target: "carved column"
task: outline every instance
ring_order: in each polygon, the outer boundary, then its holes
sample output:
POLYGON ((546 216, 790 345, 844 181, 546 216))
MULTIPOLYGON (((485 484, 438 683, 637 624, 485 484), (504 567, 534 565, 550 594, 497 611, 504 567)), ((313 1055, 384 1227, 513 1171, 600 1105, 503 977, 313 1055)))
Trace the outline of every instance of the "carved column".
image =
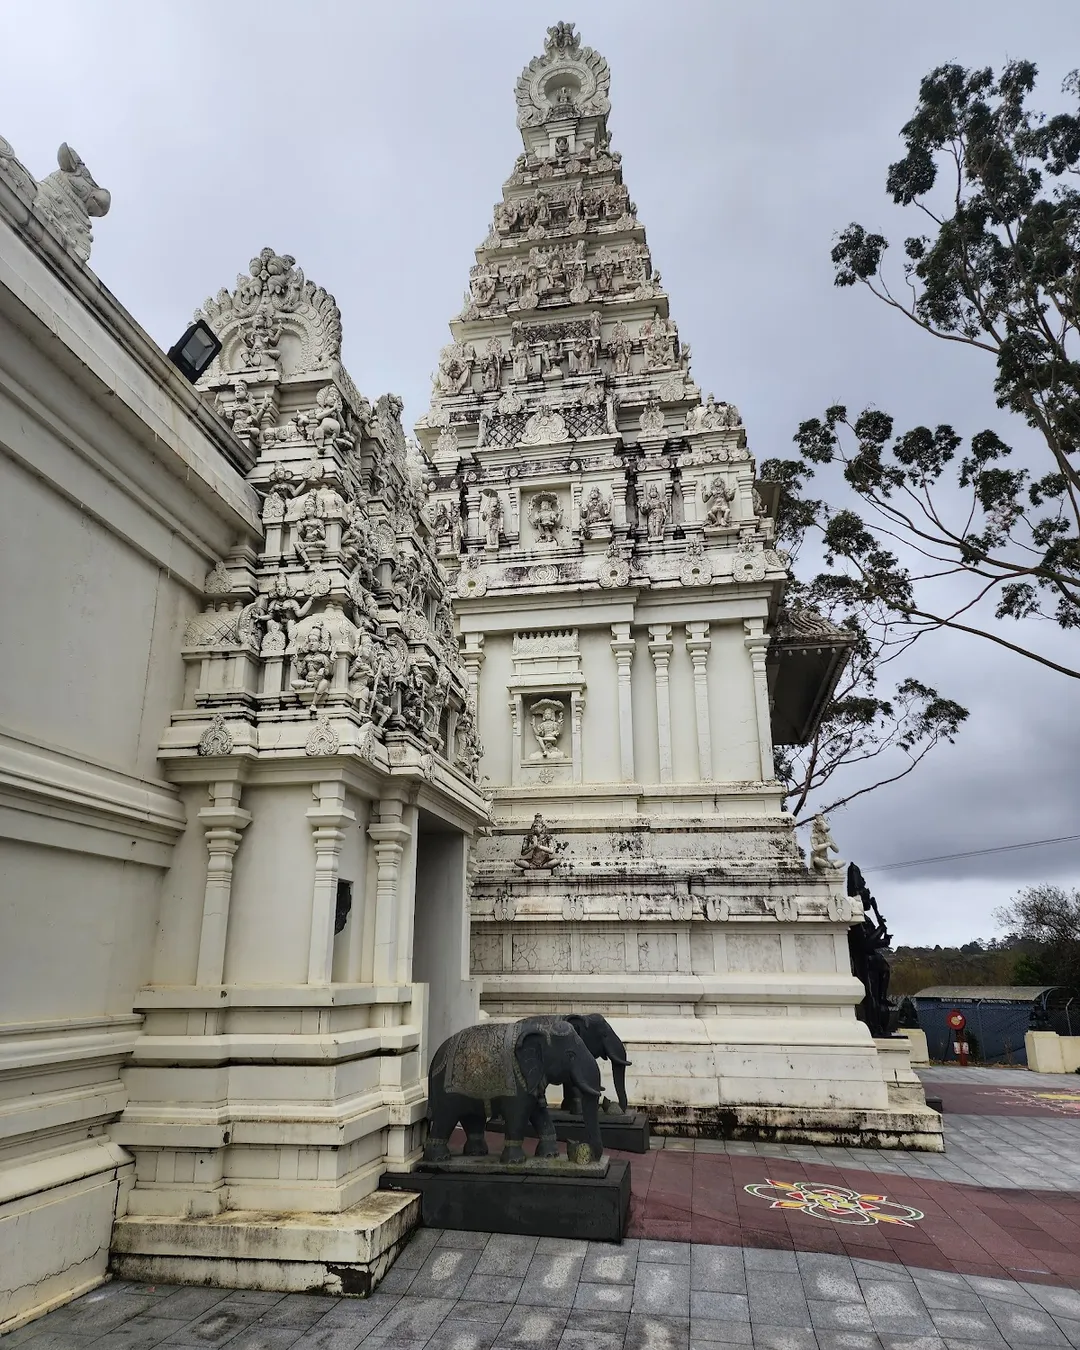
POLYGON ((196 985, 222 985, 223 978, 234 856, 241 842, 242 832, 251 821, 251 813, 239 807, 241 784, 235 781, 211 783, 209 790, 212 805, 201 809, 197 815, 205 830, 208 860, 196 978, 196 985))
POLYGON ((377 864, 373 974, 373 983, 386 985, 395 983, 397 963, 398 920, 398 895, 401 863, 405 845, 411 834, 402 819, 404 802, 390 798, 379 803, 379 821, 368 826, 368 834, 373 841, 377 864))
POLYGON ((511 777, 511 783, 514 787, 519 784, 521 777, 521 768, 523 756, 523 734, 524 714, 523 699, 521 693, 514 693, 508 703, 508 708, 511 716, 512 748, 511 777))
POLYGON ((585 703, 585 696, 579 691, 572 691, 571 697, 572 770, 572 779, 575 784, 581 784, 583 780, 582 737, 582 722, 585 703))
POLYGON ((472 703, 474 714, 478 716, 478 703, 480 679, 480 671, 484 661, 484 634, 471 632, 464 635, 464 647, 462 658, 467 677, 470 703, 472 703))
POLYGON ((307 811, 306 815, 312 829, 315 855, 308 968, 308 984, 326 984, 331 983, 336 897, 341 847, 345 839, 345 826, 356 822, 355 814, 345 805, 345 785, 339 782, 313 784, 312 792, 318 804, 307 811))
POLYGON ((633 732, 631 671, 637 642, 631 635, 629 623, 612 624, 610 646, 617 663, 617 687, 619 735, 620 769, 621 781, 633 782, 635 778, 633 732))
POLYGON ((698 768, 699 781, 712 782, 712 753, 707 671, 708 654, 711 647, 708 622, 691 622, 686 625, 686 637, 685 646, 692 660, 697 734, 698 768))
POLYGON ((771 723, 771 716, 766 667, 766 653, 771 637, 764 632, 764 618, 744 619, 744 644, 750 654, 752 664, 760 755, 761 781, 772 781, 775 777, 771 723))
POLYGON ((670 783, 673 777, 672 760, 669 676, 669 664, 674 645, 670 639, 671 626, 663 624, 649 625, 650 639, 649 648, 654 664, 660 782, 670 783))

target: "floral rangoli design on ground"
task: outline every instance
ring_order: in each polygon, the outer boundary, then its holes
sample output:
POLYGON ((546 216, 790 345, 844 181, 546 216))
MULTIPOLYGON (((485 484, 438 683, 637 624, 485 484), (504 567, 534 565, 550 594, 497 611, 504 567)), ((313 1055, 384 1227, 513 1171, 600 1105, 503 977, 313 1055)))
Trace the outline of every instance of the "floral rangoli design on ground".
POLYGON ((890 1200, 884 1195, 864 1194, 841 1187, 811 1182, 791 1183, 769 1179, 765 1182, 746 1185, 745 1190, 759 1198, 772 1199, 771 1209, 799 1210, 813 1217, 839 1223, 862 1225, 885 1223, 909 1227, 926 1217, 922 1211, 890 1200))

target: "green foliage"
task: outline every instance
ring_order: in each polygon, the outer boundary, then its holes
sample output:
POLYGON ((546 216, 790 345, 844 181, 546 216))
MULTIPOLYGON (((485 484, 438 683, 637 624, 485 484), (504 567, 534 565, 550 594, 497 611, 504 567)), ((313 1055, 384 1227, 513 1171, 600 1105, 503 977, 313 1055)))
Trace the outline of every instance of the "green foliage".
POLYGON ((987 352, 995 361, 994 391, 999 406, 1023 417, 1041 463, 1035 471, 1012 463, 1013 448, 990 429, 965 438, 949 425, 896 431, 892 416, 869 408, 853 420, 841 404, 802 424, 794 439, 801 457, 770 466, 791 496, 789 516, 820 532, 829 567, 848 580, 853 598, 879 613, 888 644, 907 645, 922 633, 944 627, 972 633, 1075 678, 1080 670, 1042 655, 1025 636, 1011 642, 999 626, 970 612, 989 596, 997 620, 1044 618, 1066 629, 1080 625, 1080 193, 1071 181, 1080 175, 1080 77, 1074 71, 1063 88, 1078 110, 1047 117, 1029 108, 1037 71, 1031 62, 1013 61, 1001 73, 944 65, 923 78, 916 113, 902 129, 907 154, 889 168, 885 188, 895 203, 919 213, 924 231, 904 240, 903 290, 894 295, 884 271, 889 240, 855 222, 840 234, 832 251, 837 286, 861 285, 931 335, 987 352), (826 466, 837 467, 858 505, 839 509, 800 496, 809 478, 826 466), (924 583, 949 575, 966 577, 966 594, 954 610, 936 604, 924 583))
POLYGON ((958 947, 897 947, 891 958, 890 995, 898 997, 914 994, 925 988, 937 985, 961 985, 994 986, 1047 983, 1044 978, 1018 979, 1016 973, 1023 963, 1036 959, 1029 944, 1016 937, 1002 939, 970 942, 958 947))
MULTIPOLYGON (((1039 884, 1022 889, 1009 905, 995 912, 995 919, 1016 941, 1026 943, 1031 956, 1030 969, 1040 976, 1029 983, 1050 983, 1080 989, 1080 890, 1069 891, 1053 884, 1039 884)), ((1015 983, 1028 982, 1016 978, 1015 983)))

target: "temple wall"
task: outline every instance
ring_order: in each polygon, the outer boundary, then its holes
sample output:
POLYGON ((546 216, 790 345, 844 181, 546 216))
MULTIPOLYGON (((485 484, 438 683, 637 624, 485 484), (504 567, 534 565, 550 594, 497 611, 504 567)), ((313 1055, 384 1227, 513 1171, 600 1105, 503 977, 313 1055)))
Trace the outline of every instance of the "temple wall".
POLYGON ((137 1038, 136 991, 150 980, 163 880, 187 818, 180 794, 161 775, 156 748, 169 709, 182 699, 181 633, 200 598, 206 567, 242 530, 259 531, 249 491, 188 409, 145 364, 142 335, 86 271, 63 252, 48 265, 0 213, 0 534, 5 542, 0 730, 0 1165, 0 1330, 73 1295, 104 1277, 113 1218, 134 1178, 131 1159, 108 1132, 126 1102, 120 1071, 137 1038), (76 285, 91 288, 92 304, 74 294, 76 285))

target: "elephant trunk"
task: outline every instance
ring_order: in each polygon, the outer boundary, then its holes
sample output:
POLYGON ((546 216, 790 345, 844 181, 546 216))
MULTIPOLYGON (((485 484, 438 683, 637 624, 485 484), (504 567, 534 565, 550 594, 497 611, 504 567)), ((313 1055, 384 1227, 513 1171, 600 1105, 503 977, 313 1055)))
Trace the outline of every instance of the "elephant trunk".
POLYGON ((628 1105, 625 1085, 627 1064, 623 1063, 613 1063, 612 1074, 616 1093, 621 1111, 626 1113, 628 1105))
POLYGON ((594 1160, 599 1160, 603 1153, 603 1145, 600 1131, 598 1111, 598 1100, 596 1096, 585 1094, 582 1098, 581 1107, 585 1140, 590 1145, 594 1160))

